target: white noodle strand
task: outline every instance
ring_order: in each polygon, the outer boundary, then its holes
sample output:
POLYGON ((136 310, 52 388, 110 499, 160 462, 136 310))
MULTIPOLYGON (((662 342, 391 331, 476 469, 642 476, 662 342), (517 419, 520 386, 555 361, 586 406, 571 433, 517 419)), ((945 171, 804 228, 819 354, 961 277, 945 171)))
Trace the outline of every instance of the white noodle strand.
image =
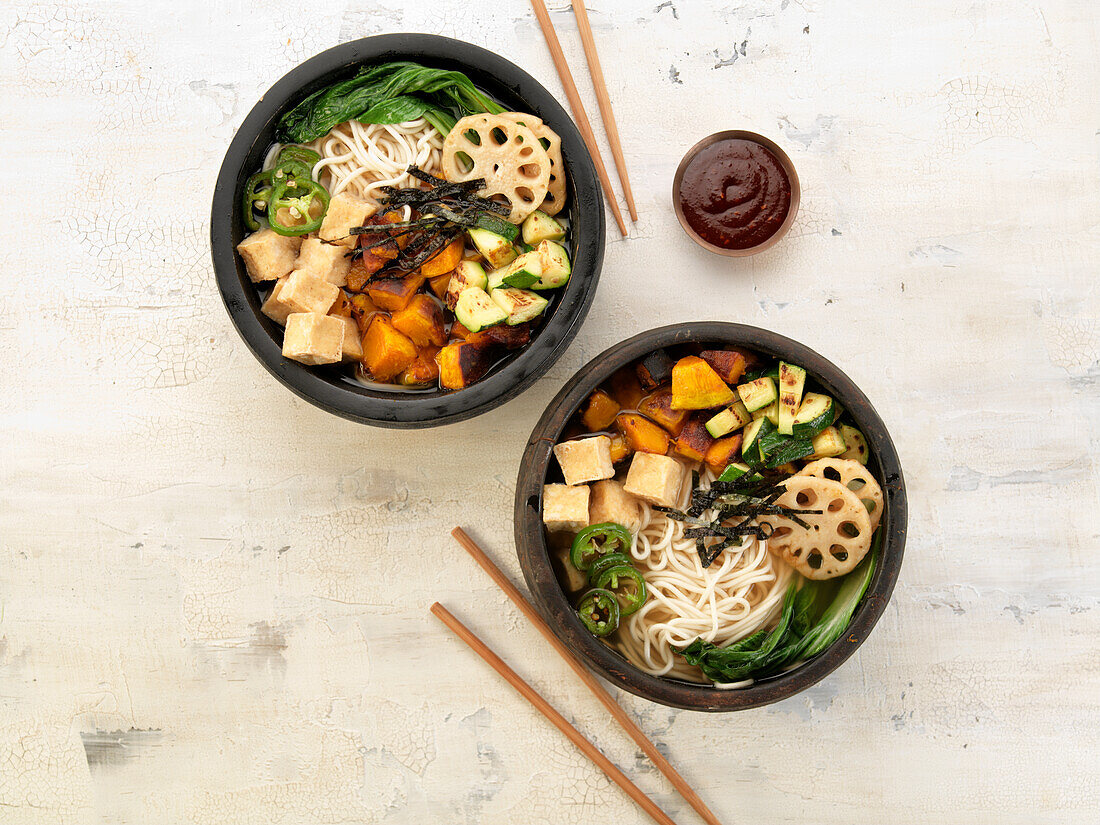
MULTIPOLYGON (((776 621, 793 571, 769 553, 764 542, 748 538, 741 547, 727 548, 709 568, 703 569, 694 540, 683 536, 683 524, 643 504, 642 525, 634 539, 631 554, 646 583, 649 597, 640 610, 626 618, 618 634, 618 645, 631 661, 646 673, 695 681, 706 681, 701 672, 678 656, 671 648, 686 646, 698 637, 722 647, 737 641, 776 621)), ((685 484, 678 507, 688 509, 691 493, 690 484, 685 484)), ((723 688, 743 687, 753 682, 749 680, 716 686, 723 688)), ((708 488, 714 476, 707 471, 700 484, 708 488)))
POLYGON ((347 190, 352 194, 377 203, 383 186, 405 187, 422 185, 407 173, 407 168, 414 164, 427 173, 439 176, 441 171, 443 136, 424 118, 397 124, 367 124, 351 121, 339 125, 309 145, 322 159, 314 166, 313 177, 325 185, 332 196, 347 190))

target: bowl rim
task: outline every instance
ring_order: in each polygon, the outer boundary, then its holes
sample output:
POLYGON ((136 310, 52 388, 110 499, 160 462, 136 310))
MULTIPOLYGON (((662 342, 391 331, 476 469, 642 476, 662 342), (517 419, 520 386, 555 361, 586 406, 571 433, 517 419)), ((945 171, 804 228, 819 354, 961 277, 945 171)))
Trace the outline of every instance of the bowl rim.
POLYGON ((801 197, 801 188, 798 173, 788 154, 776 143, 762 134, 746 130, 723 130, 704 137, 689 149, 680 161, 673 179, 672 196, 674 210, 679 223, 686 234, 700 246, 714 253, 727 257, 747 257, 767 250, 775 245, 787 234, 797 215, 801 197), (768 150, 775 156, 787 175, 791 191, 791 202, 784 220, 773 234, 757 245, 740 249, 731 249, 714 244, 701 237, 690 224, 684 214, 680 196, 683 177, 688 166, 701 150, 718 142, 733 139, 741 139, 756 143, 768 150))
POLYGON ((525 70, 487 49, 456 39, 424 33, 392 33, 357 39, 325 50, 290 70, 264 93, 235 132, 219 171, 212 201, 210 230, 211 256, 219 291, 232 323, 252 354, 281 384, 309 403, 348 420, 388 428, 428 428, 469 419, 502 405, 527 389, 557 361, 576 335, 591 306, 603 263, 605 240, 605 215, 596 170, 578 129, 556 98, 525 70), (237 198, 258 143, 284 111, 313 91, 369 61, 405 59, 461 69, 472 75, 484 75, 530 108, 560 134, 571 191, 570 219, 574 252, 574 272, 555 309, 529 345, 486 378, 461 391, 401 394, 358 387, 335 375, 334 368, 309 367, 283 357, 273 321, 260 314, 260 299, 236 252, 234 239, 242 230, 237 198))
POLYGON ((649 701, 687 710, 721 712, 755 708, 788 698, 818 683, 850 657, 859 648, 885 610, 900 573, 907 528, 907 500, 901 463, 885 425, 865 394, 838 367, 812 349, 792 339, 758 327, 719 321, 701 321, 676 324, 648 330, 610 347, 579 370, 558 393, 535 426, 522 458, 515 495, 514 530, 519 563, 535 604, 555 635, 588 666, 617 686, 649 701), (593 389, 619 368, 660 347, 709 342, 745 347, 797 362, 849 411, 866 437, 872 456, 879 466, 886 504, 883 522, 882 560, 844 636, 808 663, 792 671, 739 690, 725 690, 647 675, 586 631, 566 597, 551 565, 541 518, 542 487, 551 461, 552 448, 569 418, 593 389))

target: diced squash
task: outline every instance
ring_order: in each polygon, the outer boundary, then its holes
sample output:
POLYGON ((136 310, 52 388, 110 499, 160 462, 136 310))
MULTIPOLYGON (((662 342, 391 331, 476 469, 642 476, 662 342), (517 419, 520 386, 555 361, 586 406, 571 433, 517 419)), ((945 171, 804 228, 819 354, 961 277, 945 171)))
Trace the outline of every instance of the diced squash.
POLYGON ((658 349, 641 360, 636 367, 636 372, 642 387, 645 391, 650 391, 670 381, 674 362, 663 349, 658 349))
POLYGON ((512 326, 501 324, 486 328, 476 333, 471 333, 470 338, 483 338, 501 345, 510 350, 524 346, 530 342, 531 336, 531 322, 512 326))
POLYGON ((632 454, 632 450, 629 445, 624 435, 620 431, 611 435, 610 453, 613 463, 618 463, 632 454))
POLYGON ((841 437, 845 440, 846 450, 839 457, 845 459, 855 460, 864 465, 869 462, 869 448, 865 436, 857 428, 841 423, 839 430, 841 437))
POLYGON ((613 424, 620 409, 619 405, 605 391, 597 389, 589 398, 587 405, 582 415, 582 420, 590 432, 599 432, 607 429, 613 424))
POLYGON ((368 287, 368 294, 379 308, 389 311, 397 311, 405 308, 424 282, 425 278, 422 274, 414 272, 406 274, 402 277, 382 278, 375 281, 368 287))
POLYGON ((717 473, 722 472, 726 466, 735 460, 740 453, 742 438, 742 433, 738 432, 731 436, 714 441, 704 456, 704 460, 708 467, 717 473))
POLYGON ((359 327, 360 334, 364 335, 372 320, 377 317, 380 310, 369 297, 366 293, 355 293, 348 298, 351 306, 351 315, 356 321, 359 327))
POLYGON ((811 460, 841 455, 848 448, 844 438, 836 427, 828 426, 812 438, 813 454, 807 457, 811 460))
POLYGON ((388 382, 405 370, 417 356, 417 349, 411 340, 395 328, 389 319, 383 316, 377 316, 369 326, 363 338, 363 364, 375 381, 388 382))
POLYGON ((407 386, 421 386, 434 384, 439 375, 440 369, 436 359, 439 348, 434 346, 428 346, 419 350, 418 355, 401 375, 398 383, 407 386))
POLYGON ((376 274, 387 262, 374 254, 371 250, 364 250, 362 255, 358 255, 351 259, 346 280, 347 288, 353 292, 360 292, 365 289, 370 278, 376 274))
POLYGON ((778 399, 778 392, 773 379, 769 376, 763 376, 752 381, 738 385, 737 390, 741 400, 750 412, 754 412, 768 406, 778 399))
MULTIPOLYGON (((407 233, 399 234, 395 237, 389 237, 389 233, 361 233, 359 237, 359 244, 366 250, 371 250, 378 257, 388 261, 397 257, 399 250, 403 250, 411 239, 411 234, 407 233)), ((389 224, 401 223, 404 219, 399 211, 395 211, 372 215, 363 225, 378 226, 389 224)))
POLYGON ((679 435, 689 415, 687 410, 673 410, 672 405, 672 391, 666 388, 650 394, 639 403, 638 410, 661 426, 674 436, 679 435))
POLYGON ((393 326, 407 336, 419 347, 433 346, 440 347, 446 343, 445 320, 440 305, 428 295, 416 294, 405 308, 394 313, 392 319, 393 326))
POLYGON ((430 278, 451 272, 462 259, 464 251, 464 239, 460 236, 452 241, 437 254, 421 265, 420 270, 425 277, 430 278))
POLYGON ((350 300, 346 293, 341 290, 332 306, 330 308, 328 314, 330 315, 349 318, 352 317, 352 305, 350 300))
POLYGON ((456 320, 453 322, 449 331, 449 337, 452 339, 466 340, 472 333, 460 322, 456 320))
POLYGON ((723 382, 721 378, 707 362, 697 356, 689 356, 679 360, 672 369, 672 409, 702 410, 728 405, 736 396, 733 390, 723 382))
POLYGON ((779 414, 780 408, 778 399, 767 406, 759 409, 751 413, 753 419, 762 417, 767 418, 774 426, 778 426, 779 422, 779 414))
POLYGON ((695 414, 688 419, 674 443, 674 448, 677 453, 693 461, 702 461, 715 440, 706 429, 706 415, 695 414))
POLYGON ((609 382, 610 394, 623 410, 636 410, 645 394, 633 369, 629 366, 621 369, 611 376, 609 382))
POLYGON ((708 420, 707 425, 708 432, 715 438, 723 437, 729 433, 746 425, 752 421, 752 414, 748 412, 741 400, 736 399, 731 405, 708 420))
POLYGON ((746 358, 741 352, 734 350, 709 350, 700 353, 700 357, 710 365, 724 382, 731 384, 735 383, 743 374, 746 368, 746 358))
POLYGON ((669 445, 669 435, 663 428, 638 413, 624 413, 616 417, 616 425, 623 434, 632 450, 639 452, 647 452, 663 455, 667 452, 669 445))
POLYGON ((738 347, 726 347, 727 351, 739 354, 745 359, 745 371, 753 371, 760 368, 763 363, 763 358, 754 351, 738 347))
POLYGON ((443 300, 450 282, 452 273, 449 271, 429 279, 430 290, 441 300, 443 300))
POLYGON ((437 358, 440 368, 440 383, 445 389, 461 389, 479 380, 485 375, 496 360, 498 349, 495 345, 482 341, 465 341, 448 344, 439 351, 437 358))

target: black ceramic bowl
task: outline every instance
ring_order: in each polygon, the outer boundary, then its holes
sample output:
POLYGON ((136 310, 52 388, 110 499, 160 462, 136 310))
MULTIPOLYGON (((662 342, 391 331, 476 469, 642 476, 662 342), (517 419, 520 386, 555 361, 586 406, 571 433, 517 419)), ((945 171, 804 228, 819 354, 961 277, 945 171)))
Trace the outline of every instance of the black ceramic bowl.
POLYGON ((623 689, 654 702, 683 709, 714 712, 747 709, 779 701, 812 686, 842 664, 860 646, 885 609, 901 568, 907 521, 906 495, 899 459, 883 422, 861 390, 835 365, 807 347, 778 334, 750 326, 720 322, 694 322, 664 327, 642 333, 605 351, 577 373, 558 394, 535 427, 524 454, 517 483, 514 526, 520 565, 537 607, 561 641, 578 654, 596 672, 623 689), (658 348, 692 343, 740 346, 803 366, 813 380, 840 402, 866 436, 871 454, 870 467, 882 484, 885 499, 882 556, 867 591, 844 636, 816 658, 801 667, 742 689, 726 690, 645 674, 586 630, 566 596, 552 567, 541 517, 542 488, 552 467, 552 450, 570 417, 597 386, 619 369, 658 348))
POLYGON ((605 221, 597 175, 577 128, 555 98, 529 74, 504 58, 472 44, 428 34, 391 34, 362 39, 337 46, 310 59, 283 77, 266 93, 247 116, 228 149, 215 187, 211 220, 212 257, 218 285, 230 317, 250 350, 280 382, 305 400, 336 415, 364 423, 393 428, 422 428, 460 421, 493 409, 519 394, 545 373, 571 342, 587 314, 598 280, 604 252, 605 221), (353 380, 341 367, 309 367, 281 356, 282 329, 260 312, 261 295, 250 281, 235 247, 245 234, 238 197, 246 178, 260 167, 281 115, 314 91, 355 74, 362 64, 411 59, 429 66, 464 71, 477 86, 510 108, 535 114, 560 135, 567 180, 573 273, 567 286, 556 294, 532 342, 479 382, 458 392, 435 391, 397 392, 374 389, 353 380))

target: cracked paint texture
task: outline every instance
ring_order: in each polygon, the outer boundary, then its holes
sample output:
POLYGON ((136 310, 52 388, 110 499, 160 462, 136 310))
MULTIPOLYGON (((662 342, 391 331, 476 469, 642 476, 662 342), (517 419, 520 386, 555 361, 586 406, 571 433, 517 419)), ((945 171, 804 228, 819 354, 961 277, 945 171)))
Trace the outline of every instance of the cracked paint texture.
MULTIPOLYGON (((420 433, 371 430, 325 415, 282 389, 249 355, 222 308, 208 260, 209 200, 226 146, 253 103, 293 65, 341 41, 388 31, 428 31, 472 41, 517 60, 557 95, 561 88, 527 4, 466 0, 395 4, 181 4, 163 1, 10 2, 0 7, 0 135, 16 163, 0 294, 0 760, 0 823, 646 823, 631 801, 426 612, 435 599, 448 605, 681 823, 699 820, 447 535, 456 523, 470 527, 514 580, 522 578, 510 544, 513 483, 530 427, 563 382, 601 350, 650 326, 709 317, 756 324, 799 339, 839 364, 867 393, 889 426, 904 465, 912 509, 905 566, 886 615, 856 656, 812 690, 767 708, 721 717, 678 712, 622 694, 620 701, 724 820, 769 823, 1088 822, 1100 807, 1100 470, 1100 202, 1100 84, 1095 57, 1100 21, 1087 2, 919 3, 750 0, 733 4, 612 0, 588 5, 641 214, 628 242, 609 232, 604 272, 588 321, 560 361, 525 395, 480 419, 420 433), (740 261, 708 256, 681 233, 667 198, 681 153, 707 133, 734 127, 761 131, 784 145, 801 174, 802 208, 788 238, 768 254, 740 261)), ((550 8, 590 116, 597 111, 569 4, 550 8)))

